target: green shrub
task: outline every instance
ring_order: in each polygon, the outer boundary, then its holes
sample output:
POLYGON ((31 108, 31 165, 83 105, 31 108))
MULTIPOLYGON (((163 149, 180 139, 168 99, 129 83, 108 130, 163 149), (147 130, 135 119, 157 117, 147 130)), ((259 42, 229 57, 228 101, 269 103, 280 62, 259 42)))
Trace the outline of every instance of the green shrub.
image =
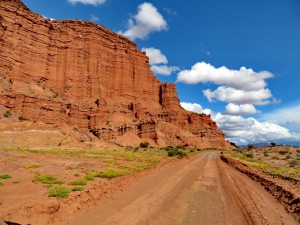
POLYGON ((71 191, 70 189, 64 187, 56 186, 57 187, 53 187, 48 191, 48 195, 49 197, 64 198, 68 197, 68 196, 71 191))
POLYGON ((278 168, 268 171, 268 173, 274 177, 279 177, 281 176, 288 171, 288 169, 283 167, 282 168, 278 168))
POLYGON ((167 156, 168 154, 168 157, 172 157, 177 156, 180 158, 185 157, 187 157, 187 153, 183 152, 183 151, 178 149, 177 147, 175 148, 174 148, 170 146, 169 146, 164 149, 168 152, 167 156))
POLYGON ((0 186, 4 186, 4 183, 0 181, 0 186))
POLYGON ((87 175, 86 173, 85 179, 88 181, 93 181, 95 179, 95 175, 97 174, 93 173, 88 173, 87 175))
POLYGON ((29 119, 22 115, 17 118, 21 121, 27 121, 29 119))
POLYGON ((176 156, 176 151, 175 150, 171 150, 169 151, 168 152, 168 157, 171 157, 176 156))
POLYGON ((87 181, 85 179, 81 178, 76 180, 75 180, 69 183, 71 185, 79 185, 83 186, 87 184, 87 181))
POLYGON ((244 155, 248 158, 254 158, 254 157, 253 153, 248 153, 244 155))
POLYGON ((142 148, 148 148, 150 144, 147 142, 141 142, 139 146, 142 148))
POLYGON ((280 152, 279 150, 279 154, 284 155, 288 153, 289 152, 285 150, 281 150, 280 152))
POLYGON ((103 161, 103 162, 108 163, 114 163, 116 161, 113 159, 106 159, 104 160, 103 161))
POLYGON ((180 158, 187 157, 187 153, 186 153, 182 151, 178 151, 177 154, 180 158))
POLYGON ((53 176, 49 175, 44 175, 36 174, 33 180, 32 181, 36 183, 39 182, 45 184, 53 185, 54 184, 63 184, 64 182, 53 176))
POLYGON ((117 170, 113 168, 105 168, 104 170, 96 174, 95 177, 107 178, 112 179, 110 178, 114 178, 125 175, 125 174, 120 171, 117 170))
POLYGON ((248 144, 247 147, 248 150, 250 150, 254 148, 254 145, 252 144, 248 144))
POLYGON ((72 188, 71 191, 83 191, 84 190, 83 187, 79 186, 72 188))
POLYGON ((275 142, 271 142, 270 144, 273 148, 274 146, 275 148, 276 144, 275 142))
POLYGON ((7 174, 0 174, 0 179, 10 179, 13 177, 11 175, 7 174))

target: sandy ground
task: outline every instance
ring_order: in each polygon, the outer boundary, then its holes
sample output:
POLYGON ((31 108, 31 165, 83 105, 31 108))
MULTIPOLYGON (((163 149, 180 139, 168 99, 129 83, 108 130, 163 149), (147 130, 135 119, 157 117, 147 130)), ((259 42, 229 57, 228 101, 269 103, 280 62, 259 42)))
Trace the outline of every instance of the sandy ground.
POLYGON ((92 207, 102 202, 102 200, 111 198, 128 187, 137 180, 144 176, 157 170, 176 160, 169 159, 166 155, 166 151, 151 149, 146 150, 142 149, 135 152, 131 149, 122 148, 118 149, 112 150, 85 150, 41 149, 33 150, 20 149, 0 150, 0 175, 8 174, 13 178, 7 179, 0 178, 0 201, 0 220, 10 221, 22 224, 43 225, 48 224, 60 224, 76 212, 88 208, 92 207), (52 186, 62 186, 70 189, 75 187, 68 182, 83 178, 88 174, 93 174, 106 169, 104 168, 113 168, 119 171, 141 171, 139 172, 133 172, 129 175, 124 176, 111 179, 95 177, 94 180, 88 180, 86 185, 80 186, 85 190, 71 192, 67 198, 62 198, 48 197, 48 192, 51 188, 49 185, 38 182, 34 183, 33 180, 38 174, 43 175, 50 175, 55 177, 65 183, 61 184, 55 184, 52 186))
POLYGON ((282 205, 276 202, 271 195, 264 190, 260 185, 220 160, 218 152, 204 152, 188 160, 183 160, 152 174, 147 176, 140 180, 113 199, 107 199, 103 201, 98 206, 73 215, 65 224, 71 225, 80 225, 84 224, 95 225, 151 225, 169 224, 180 225, 190 224, 205 225, 219 225, 223 224, 238 225, 248 224, 293 225, 298 224, 292 216, 286 212, 282 205))

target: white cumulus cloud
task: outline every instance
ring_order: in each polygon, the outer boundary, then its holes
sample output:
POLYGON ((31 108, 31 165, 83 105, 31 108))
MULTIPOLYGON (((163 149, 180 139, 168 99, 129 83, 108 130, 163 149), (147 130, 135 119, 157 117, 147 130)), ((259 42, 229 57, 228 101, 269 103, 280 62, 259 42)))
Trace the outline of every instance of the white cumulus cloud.
POLYGON ((169 66, 164 64, 168 64, 168 60, 166 56, 161 52, 161 50, 151 47, 152 48, 142 48, 142 51, 146 52, 146 54, 149 58, 149 62, 151 66, 151 69, 153 73, 167 76, 171 75, 172 73, 180 70, 181 69, 177 66, 169 66))
POLYGON ((152 68, 150 69, 154 72, 152 73, 168 76, 172 74, 172 73, 180 70, 181 69, 177 66, 173 66, 161 65, 154 65, 150 67, 152 68))
POLYGON ((230 103, 224 108, 226 108, 226 112, 225 113, 229 115, 235 115, 250 114, 254 114, 259 113, 258 109, 257 111, 254 105, 250 104, 238 105, 231 103, 230 103))
POLYGON ((250 91, 251 90, 259 90, 264 88, 268 85, 264 80, 274 76, 269 72, 265 71, 258 72, 254 72, 252 69, 248 69, 244 67, 241 67, 240 70, 231 70, 225 67, 216 68, 213 66, 204 62, 194 64, 190 70, 183 70, 178 73, 177 81, 189 84, 206 83, 213 83, 217 85, 223 85, 231 87, 240 90, 250 91))
POLYGON ((210 115, 212 111, 209 109, 203 109, 201 105, 196 103, 192 103, 182 102, 180 103, 183 108, 189 111, 195 112, 200 114, 203 113, 209 115, 210 115))
POLYGON ((273 74, 267 71, 256 72, 251 69, 247 69, 246 67, 242 67, 238 70, 229 69, 225 66, 218 68, 204 62, 199 62, 192 66, 191 70, 184 70, 179 72, 177 78, 177 82, 181 82, 189 84, 206 83, 211 83, 218 86, 215 90, 207 89, 203 91, 204 96, 211 102, 216 101, 226 102, 229 103, 226 110, 228 114, 240 115, 245 114, 253 114, 258 112, 253 105, 265 105, 278 102, 273 96, 271 92, 267 87, 266 79, 272 78, 273 74))
POLYGON ((289 127, 292 131, 293 130, 297 132, 300 132, 300 104, 299 102, 292 105, 286 106, 284 107, 269 113, 262 115, 260 119, 264 121, 268 121, 282 125, 289 127))
POLYGON ((167 64, 168 62, 167 58, 163 53, 162 55, 161 50, 160 50, 152 47, 150 48, 142 48, 142 51, 145 51, 147 56, 149 57, 149 61, 150 65, 161 64, 167 64))
POLYGON ((228 102, 238 104, 247 104, 264 105, 269 104, 272 102, 268 99, 272 98, 272 95, 270 90, 268 89, 264 89, 248 91, 235 89, 230 87, 220 86, 214 91, 209 90, 211 89, 204 90, 203 93, 211 103, 214 99, 224 102, 228 102))
POLYGON ((143 39, 147 38, 150 33, 155 32, 162 31, 167 29, 168 25, 164 18, 163 17, 158 11, 156 7, 150 3, 145 2, 145 3, 140 4, 138 7, 138 13, 130 18, 128 21, 128 29, 124 31, 120 31, 119 33, 133 40, 137 39, 143 39))
MULTIPOLYGON (((280 141, 287 143, 291 141, 300 141, 300 133, 292 132, 288 129, 275 123, 269 122, 261 122, 254 118, 245 118, 239 115, 225 115, 220 113, 216 113, 210 110, 212 118, 217 124, 220 129, 224 131, 228 140, 233 142, 239 145, 253 143, 265 142, 280 141)), ((182 102, 181 106, 187 110, 192 111, 198 113, 202 113, 206 110, 208 111, 209 109, 202 110, 204 109, 199 104, 195 103, 190 103, 182 102)))
POLYGON ((240 116, 225 115, 218 113, 212 117, 216 122, 221 130, 225 132, 227 139, 234 142, 238 144, 243 144, 264 142, 281 141, 287 141, 285 142, 294 141, 300 141, 300 134, 291 132, 286 128, 277 124, 269 122, 261 122, 251 117, 249 118, 244 118, 240 116))
POLYGON ((72 4, 80 3, 84 4, 88 4, 96 6, 99 5, 103 4, 107 1, 105 0, 68 0, 68 2, 70 2, 72 4))

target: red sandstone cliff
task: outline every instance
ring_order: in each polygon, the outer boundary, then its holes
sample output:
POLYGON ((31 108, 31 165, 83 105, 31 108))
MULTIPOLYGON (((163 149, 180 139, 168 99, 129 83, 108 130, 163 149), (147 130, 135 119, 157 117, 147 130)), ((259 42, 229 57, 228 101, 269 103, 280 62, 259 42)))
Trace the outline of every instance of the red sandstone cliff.
POLYGON ((102 26, 89 22, 69 20, 63 21, 51 21, 32 12, 19 0, 0 0, 0 91, 0 105, 15 113, 25 116, 31 121, 39 121, 57 126, 66 125, 93 134, 102 140, 110 140, 130 144, 130 138, 121 138, 129 134, 142 139, 152 140, 155 145, 189 145, 201 147, 229 147, 224 138, 224 134, 208 116, 185 111, 180 105, 174 84, 159 82, 151 72, 148 57, 142 52, 138 50, 135 43, 120 35, 113 32, 102 26))

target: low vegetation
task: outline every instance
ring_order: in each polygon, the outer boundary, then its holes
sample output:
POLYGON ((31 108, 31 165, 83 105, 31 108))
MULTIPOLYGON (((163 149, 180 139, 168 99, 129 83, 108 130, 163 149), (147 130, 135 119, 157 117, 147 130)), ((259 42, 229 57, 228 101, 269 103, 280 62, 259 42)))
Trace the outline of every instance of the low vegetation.
POLYGON ((147 142, 141 142, 139 146, 142 148, 148 148, 150 144, 147 142))
POLYGON ((22 115, 17 118, 21 121, 27 121, 28 119, 28 118, 22 115))
POLYGON ((292 147, 288 146, 279 146, 274 143, 270 145, 272 146, 259 149, 245 150, 239 149, 233 150, 235 151, 226 152, 226 154, 246 164, 259 169, 275 177, 289 177, 300 180, 300 159, 299 148, 292 147))
POLYGON ((126 175, 127 173, 117 170, 113 168, 107 167, 109 168, 106 168, 102 171, 96 174, 95 177, 106 178, 110 179, 126 175))
POLYGON ((81 186, 77 186, 73 188, 72 187, 71 191, 82 191, 85 189, 81 186))
POLYGON ((35 164, 32 164, 24 166, 24 168, 28 169, 35 168, 39 168, 42 166, 35 164))
POLYGON ((0 179, 10 179, 13 177, 11 175, 7 174, 0 174, 0 179))
POLYGON ((95 175, 97 174, 93 173, 90 173, 86 174, 85 178, 84 176, 85 180, 90 181, 94 181, 95 179, 95 175))
POLYGON ((180 158, 186 157, 188 156, 184 149, 181 149, 177 147, 167 146, 169 147, 163 148, 166 152, 167 150, 167 155, 170 157, 178 156, 180 158))
MULTIPOLYGON (((21 162, 21 167, 26 168, 25 173, 31 173, 31 177, 33 183, 43 184, 42 188, 47 188, 48 197, 64 198, 68 197, 69 193, 75 191, 83 191, 85 185, 91 184, 95 185, 103 179, 112 179, 138 172, 140 172, 152 167, 162 162, 170 161, 185 157, 189 155, 194 154, 202 150, 183 147, 173 147, 159 148, 151 147, 148 142, 141 142, 139 147, 125 146, 120 146, 113 149, 105 150, 100 150, 89 148, 81 150, 75 149, 70 150, 66 149, 38 149, 20 148, 0 149, 0 157, 3 156, 6 161, 16 157, 20 157, 21 162), (59 163, 55 164, 55 168, 46 166, 52 159, 59 160, 59 163)), ((28 179, 21 176, 15 179, 9 184, 18 184, 28 179)), ((12 178, 10 174, 0 174, 0 180, 12 178)), ((2 181, 0 185, 5 185, 2 181)))
POLYGON ((39 183, 51 185, 56 184, 62 184, 65 182, 61 180, 60 180, 57 178, 51 175, 42 175, 38 173, 37 173, 33 179, 32 181, 35 183, 36 183, 40 182, 39 183))
POLYGON ((116 161, 113 159, 106 159, 104 160, 103 161, 103 162, 108 163, 114 163, 116 161))
POLYGON ((71 191, 70 189, 64 187, 58 186, 54 186, 56 187, 52 187, 48 192, 48 196, 50 197, 63 198, 69 197, 68 196, 71 191))
POLYGON ((83 186, 87 184, 87 181, 85 179, 81 178, 70 182, 69 184, 72 185, 78 185, 83 186))

